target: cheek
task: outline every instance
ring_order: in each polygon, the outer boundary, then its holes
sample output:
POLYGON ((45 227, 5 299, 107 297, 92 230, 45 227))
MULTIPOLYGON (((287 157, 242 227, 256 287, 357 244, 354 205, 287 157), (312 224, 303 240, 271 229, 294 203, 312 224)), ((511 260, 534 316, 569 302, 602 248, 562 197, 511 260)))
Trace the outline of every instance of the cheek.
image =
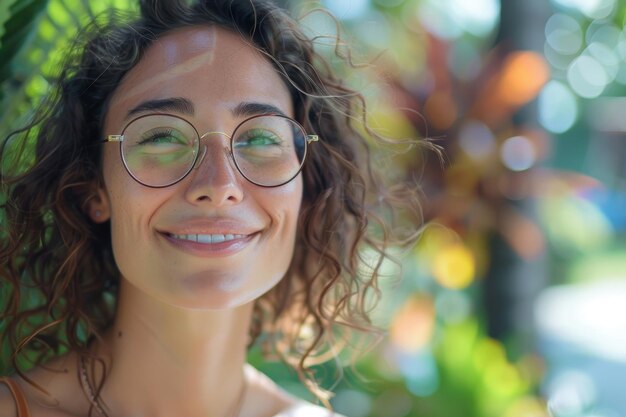
POLYGON ((142 204, 141 200, 136 201, 133 205, 133 199, 128 197, 130 193, 125 193, 117 186, 110 192, 111 204, 111 233, 113 253, 119 269, 123 276, 133 276, 134 265, 139 261, 144 262, 141 255, 141 243, 147 240, 142 235, 142 231, 144 222, 142 204))
POLYGON ((267 215, 270 225, 268 232, 259 249, 249 261, 247 267, 245 282, 247 290, 241 292, 245 296, 237 302, 249 301, 259 297, 270 290, 284 278, 291 264, 293 260, 302 195, 302 181, 298 178, 293 182, 277 188, 256 190, 252 197, 261 210, 267 215))
POLYGON ((296 231, 303 193, 303 185, 300 175, 295 180, 281 187, 272 189, 264 194, 264 205, 271 218, 278 226, 275 231, 284 239, 283 243, 293 245, 295 238, 296 231))
POLYGON ((268 198, 267 207, 271 207, 272 211, 268 208, 273 225, 272 236, 273 244, 268 245, 265 261, 277 266, 280 271, 280 277, 284 276, 292 261, 294 253, 302 196, 302 182, 299 176, 297 179, 283 187, 271 190, 271 192, 266 194, 268 198))
POLYGON ((110 203, 111 217, 111 233, 113 253, 119 268, 123 275, 127 275, 135 268, 134 264, 140 264, 147 261, 142 249, 150 238, 149 227, 152 215, 167 197, 168 190, 155 190, 147 188, 134 181, 126 171, 121 161, 118 147, 113 146, 104 154, 103 165, 104 179, 110 203))

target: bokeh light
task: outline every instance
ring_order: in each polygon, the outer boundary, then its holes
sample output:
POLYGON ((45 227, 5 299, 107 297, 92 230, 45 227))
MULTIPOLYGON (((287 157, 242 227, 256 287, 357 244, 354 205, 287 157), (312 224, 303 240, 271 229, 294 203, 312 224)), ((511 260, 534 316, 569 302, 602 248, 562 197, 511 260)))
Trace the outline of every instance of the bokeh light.
POLYGON ((570 16, 562 13, 556 13, 550 17, 546 24, 545 29, 546 42, 557 52, 564 55, 571 55, 577 53, 581 48, 583 44, 583 33, 580 25, 577 20, 570 16))
POLYGON ((580 12, 590 19, 602 19, 608 17, 615 10, 616 0, 552 0, 556 3, 564 7, 574 9, 580 12))
POLYGON ((554 378, 549 385, 547 389, 548 395, 548 407, 551 413, 556 417, 563 417, 580 415, 584 415, 585 410, 594 402, 596 395, 595 387, 592 380, 584 372, 573 370, 563 372, 554 378))
POLYGON ((447 0, 449 12, 455 17, 455 21, 467 32, 475 36, 487 36, 494 28, 499 19, 500 7, 500 2, 497 0, 476 0, 469 2, 462 0, 447 0))
POLYGON ((473 159, 478 160, 482 160, 493 154, 496 148, 496 141, 493 133, 487 125, 477 120, 469 120, 462 125, 459 131, 459 144, 463 151, 473 159))
POLYGON ((609 82, 609 77, 603 65, 594 58, 587 55, 581 55, 574 60, 569 67, 567 73, 567 79, 573 91, 583 98, 596 98, 602 93, 609 82))
POLYGON ((593 58, 602 65, 606 72, 607 78, 605 81, 605 86, 615 80, 619 65, 619 60, 612 47, 606 44, 599 42, 591 42, 583 53, 593 58))
POLYGON ((399 353, 397 357, 399 367, 406 380, 406 385, 409 392, 418 397, 426 397, 433 394, 437 390, 440 381, 438 368, 435 359, 429 349, 422 349, 411 354, 399 353))
POLYGON ((544 47, 543 54, 545 58, 550 64, 553 69, 562 70, 566 70, 570 64, 573 57, 568 55, 563 55, 559 53, 552 48, 548 42, 544 42, 544 47))
POLYGON ((432 337, 434 326, 435 315, 434 304, 431 299, 425 296, 415 296, 409 298, 401 308, 397 311, 392 319, 389 332, 390 341, 396 348, 404 352, 417 352, 429 343, 432 337))
POLYGON ((543 86, 549 79, 549 69, 547 64, 543 57, 534 52, 528 51, 522 51, 510 54, 506 59, 502 73, 498 81, 497 93, 502 103, 511 106, 520 106, 535 98, 538 93, 543 86))
POLYGON ((536 398, 528 396, 529 397, 523 397, 519 399, 512 403, 510 407, 506 412, 505 417, 548 417, 548 413, 545 405, 543 402, 536 398))
POLYGON ((505 140, 501 147, 500 153, 503 164, 508 168, 514 171, 523 171, 528 169, 533 166, 536 161, 536 152, 533 144, 526 136, 514 136, 505 140))
POLYGON ((496 0, 476 0, 472 2, 468 2, 463 0, 425 0, 419 3, 418 10, 418 17, 423 26, 432 33, 443 39, 452 39, 460 37, 464 32, 475 36, 484 36, 491 32, 495 27, 499 20, 500 2, 496 0))
POLYGON ((461 289, 466 287, 471 284, 475 276, 475 261, 472 253, 467 247, 460 243, 442 247, 437 253, 433 261, 432 273, 438 283, 444 287, 451 289, 461 289))
POLYGON ((618 45, 620 40, 620 36, 622 32, 619 28, 614 25, 607 22, 593 22, 586 30, 585 38, 588 45, 597 42, 601 43, 614 50, 618 45))
POLYGON ((369 10, 370 6, 369 0, 323 0, 323 5, 338 18, 344 20, 349 20, 361 17, 369 10))
MULTIPOLYGON (((544 290, 537 301, 535 308, 535 314, 539 330, 544 334, 562 341, 583 354, 594 355, 599 358, 604 358, 617 364, 626 363, 626 353, 623 348, 626 343, 626 305, 623 300, 626 293, 626 284, 621 276, 611 279, 605 278, 598 282, 585 283, 577 286, 567 285, 557 286, 544 290)), ((597 278, 604 275, 601 270, 593 275, 597 278)))
POLYGON ((579 196, 561 193, 554 186, 547 189, 554 194, 542 199, 538 206, 544 229, 554 249, 561 253, 573 253, 577 254, 587 252, 601 247, 613 236, 613 228, 606 216, 594 203, 579 196))
POLYGON ((553 80, 546 84, 539 95, 538 104, 538 118, 541 125, 551 132, 556 133, 563 133, 570 129, 574 124, 578 117, 578 105, 576 97, 568 86, 553 80))

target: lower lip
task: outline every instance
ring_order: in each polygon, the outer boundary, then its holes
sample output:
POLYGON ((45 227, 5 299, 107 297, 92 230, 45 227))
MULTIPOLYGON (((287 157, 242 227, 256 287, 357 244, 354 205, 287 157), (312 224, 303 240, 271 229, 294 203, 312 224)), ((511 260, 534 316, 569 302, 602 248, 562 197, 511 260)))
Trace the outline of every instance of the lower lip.
POLYGON ((192 241, 178 239, 168 234, 161 233, 165 240, 178 249, 193 255, 203 257, 213 257, 230 256, 246 248, 257 235, 258 233, 218 243, 200 243, 192 241))

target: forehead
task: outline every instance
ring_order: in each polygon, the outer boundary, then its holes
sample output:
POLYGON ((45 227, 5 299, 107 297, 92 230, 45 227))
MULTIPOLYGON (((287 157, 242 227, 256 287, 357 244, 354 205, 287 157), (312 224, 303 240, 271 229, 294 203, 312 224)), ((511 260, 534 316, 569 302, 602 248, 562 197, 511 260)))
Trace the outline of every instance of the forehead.
POLYGON ((275 105, 289 115, 294 115, 289 92, 283 79, 266 57, 238 35, 228 30, 213 26, 209 27, 200 27, 194 26, 169 32, 159 38, 147 49, 137 65, 127 73, 111 98, 107 120, 121 120, 129 109, 144 101, 172 97, 184 97, 192 101, 199 110, 216 110, 233 108, 242 101, 259 101, 275 105))

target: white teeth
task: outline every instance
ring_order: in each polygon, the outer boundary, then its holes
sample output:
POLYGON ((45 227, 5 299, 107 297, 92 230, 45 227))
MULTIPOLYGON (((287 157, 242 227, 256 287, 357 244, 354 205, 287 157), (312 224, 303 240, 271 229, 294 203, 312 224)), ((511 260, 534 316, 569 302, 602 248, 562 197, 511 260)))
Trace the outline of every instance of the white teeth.
POLYGON ((219 243, 245 237, 245 235, 237 234, 183 234, 172 234, 171 236, 176 239, 183 240, 192 241, 200 243, 208 244, 215 243, 219 243))

